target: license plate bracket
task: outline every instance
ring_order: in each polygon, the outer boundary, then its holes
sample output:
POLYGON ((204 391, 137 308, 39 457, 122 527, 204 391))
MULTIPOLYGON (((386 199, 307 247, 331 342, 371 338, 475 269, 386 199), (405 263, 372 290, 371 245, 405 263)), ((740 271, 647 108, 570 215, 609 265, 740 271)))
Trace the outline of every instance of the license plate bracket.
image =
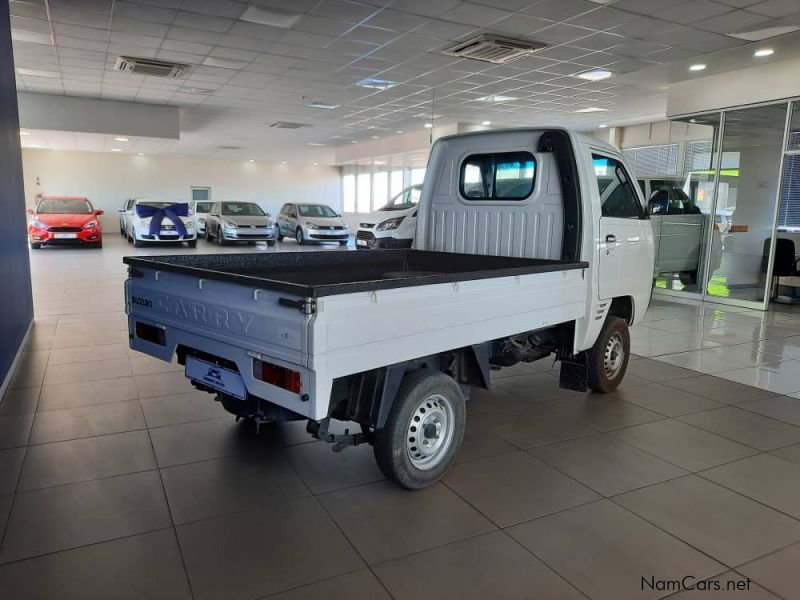
POLYGON ((243 378, 240 373, 191 356, 187 356, 186 361, 185 374, 187 378, 242 400, 246 399, 247 393, 243 378))
POLYGON ((77 233, 54 233, 53 235, 54 239, 73 239, 77 238, 77 233))

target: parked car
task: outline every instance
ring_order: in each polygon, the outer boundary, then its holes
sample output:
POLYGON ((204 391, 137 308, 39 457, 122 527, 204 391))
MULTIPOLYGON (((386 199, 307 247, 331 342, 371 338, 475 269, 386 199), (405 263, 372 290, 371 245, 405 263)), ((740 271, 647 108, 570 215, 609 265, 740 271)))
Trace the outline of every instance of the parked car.
POLYGON ((127 236, 129 217, 134 215, 133 208, 136 199, 131 198, 126 200, 118 211, 119 215, 119 224, 120 234, 123 236, 127 236))
POLYGON ((28 236, 31 249, 38 249, 45 244, 89 244, 95 247, 102 247, 102 227, 100 217, 104 211, 100 209, 95 209, 89 200, 84 197, 60 196, 45 196, 40 199, 34 209, 28 209, 27 213, 32 216, 28 226, 28 236))
POLYGON ((210 213, 214 203, 210 201, 193 201, 189 203, 190 214, 193 218, 198 235, 199 236, 205 236, 205 221, 210 213))
MULTIPOLYGON (((596 138, 549 127, 477 132, 441 138, 433 144, 420 203, 414 248, 368 252, 305 252, 228 256, 125 257, 131 273, 125 289, 131 348, 169 362, 176 356, 195 387, 215 394, 226 411, 256 422, 308 419, 307 430, 318 439, 344 446, 370 442, 381 470, 400 485, 413 490, 429 486, 441 478, 459 451, 465 428, 465 402, 470 386, 488 388, 491 370, 555 356, 561 363, 559 385, 570 390, 612 392, 623 381, 631 351, 629 326, 643 320, 651 298, 654 258, 653 233, 642 195, 632 182, 620 151, 596 138), (616 194, 603 200, 600 175, 616 181, 616 194), (332 421, 359 423, 357 430, 332 427, 332 421)), ((532 384, 528 392, 534 400, 538 389, 532 384)))
POLYGON ((184 203, 178 203, 166 201, 156 201, 145 199, 135 199, 132 205, 130 211, 126 212, 126 236, 128 241, 139 247, 152 242, 185 243, 190 247, 195 247, 197 242, 197 235, 194 223, 188 212, 188 205, 184 203), (172 207, 185 207, 184 214, 177 216, 186 233, 181 233, 178 223, 167 217, 162 218, 160 228, 155 232, 151 232, 151 222, 153 217, 150 213, 161 211, 172 207))
POLYGON ((208 241, 216 240, 220 245, 238 242, 253 242, 264 241, 270 246, 274 246, 277 238, 277 229, 269 214, 264 211, 258 204, 250 202, 224 201, 215 202, 205 220, 205 236, 208 241))
POLYGON ((417 211, 417 205, 421 195, 422 185, 418 184, 407 188, 393 198, 383 207, 363 218, 356 233, 356 248, 409 248, 412 244, 416 225, 417 211))
POLYGON ((304 244, 308 242, 331 242, 338 241, 341 246, 347 245, 350 236, 348 225, 337 212, 327 205, 312 203, 288 203, 283 205, 277 218, 278 240, 282 241, 286 238, 295 239, 298 244, 304 244))

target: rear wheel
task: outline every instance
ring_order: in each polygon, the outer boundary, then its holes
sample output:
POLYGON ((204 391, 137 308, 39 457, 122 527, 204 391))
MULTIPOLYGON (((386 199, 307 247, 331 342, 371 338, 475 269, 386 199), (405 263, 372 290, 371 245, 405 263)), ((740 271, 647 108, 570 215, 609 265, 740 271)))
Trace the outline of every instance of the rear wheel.
POLYGON ((300 245, 304 244, 305 240, 304 235, 302 230, 299 226, 296 230, 295 235, 296 242, 300 245))
POLYGON ((679 273, 679 278, 681 282, 684 286, 688 286, 695 285, 698 280, 698 270, 687 272, 683 272, 679 273))
POLYGON ((628 364, 630 353, 630 337, 627 323, 624 319, 614 316, 608 316, 597 340, 588 354, 589 366, 589 386, 594 392, 607 393, 614 391, 623 380, 628 364))
POLYGON ((377 463, 386 476, 408 489, 420 489, 432 485, 442 477, 453 461, 462 443, 465 426, 465 400, 460 386, 450 377, 442 373, 423 370, 406 375, 395 399, 385 426, 375 432, 374 451, 377 463))
POLYGON ((30 248, 34 250, 37 250, 41 248, 41 243, 30 242, 30 248))

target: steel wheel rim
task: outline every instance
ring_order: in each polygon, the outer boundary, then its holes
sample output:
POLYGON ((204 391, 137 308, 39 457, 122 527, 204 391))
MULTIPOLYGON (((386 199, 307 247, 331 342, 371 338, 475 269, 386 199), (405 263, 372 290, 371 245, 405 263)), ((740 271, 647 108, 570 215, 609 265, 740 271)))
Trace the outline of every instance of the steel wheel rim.
POLYGON ((619 373, 624 363, 625 355, 624 342, 622 336, 619 332, 615 332, 610 337, 606 345, 603 358, 604 363, 603 366, 605 376, 609 379, 614 379, 619 373))
POLYGON ((411 464, 416 468, 422 470, 429 470, 437 466, 443 460, 451 445, 454 436, 455 422, 453 406, 450 400, 444 396, 435 394, 426 398, 418 404, 411 416, 406 436, 406 451, 411 464))

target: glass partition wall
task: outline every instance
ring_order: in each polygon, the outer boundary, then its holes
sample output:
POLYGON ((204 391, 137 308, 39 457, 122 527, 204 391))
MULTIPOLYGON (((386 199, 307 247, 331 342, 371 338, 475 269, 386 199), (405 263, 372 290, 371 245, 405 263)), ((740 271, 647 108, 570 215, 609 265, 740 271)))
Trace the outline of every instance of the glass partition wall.
POLYGON ((800 116, 797 108, 789 129, 789 101, 677 118, 670 123, 670 140, 676 159, 660 177, 637 175, 646 197, 656 239, 656 294, 687 297, 765 310, 779 289, 772 285, 775 276, 785 272, 783 263, 776 264, 774 248, 781 254, 788 244, 777 239, 797 237, 796 244, 800 249, 800 116))

